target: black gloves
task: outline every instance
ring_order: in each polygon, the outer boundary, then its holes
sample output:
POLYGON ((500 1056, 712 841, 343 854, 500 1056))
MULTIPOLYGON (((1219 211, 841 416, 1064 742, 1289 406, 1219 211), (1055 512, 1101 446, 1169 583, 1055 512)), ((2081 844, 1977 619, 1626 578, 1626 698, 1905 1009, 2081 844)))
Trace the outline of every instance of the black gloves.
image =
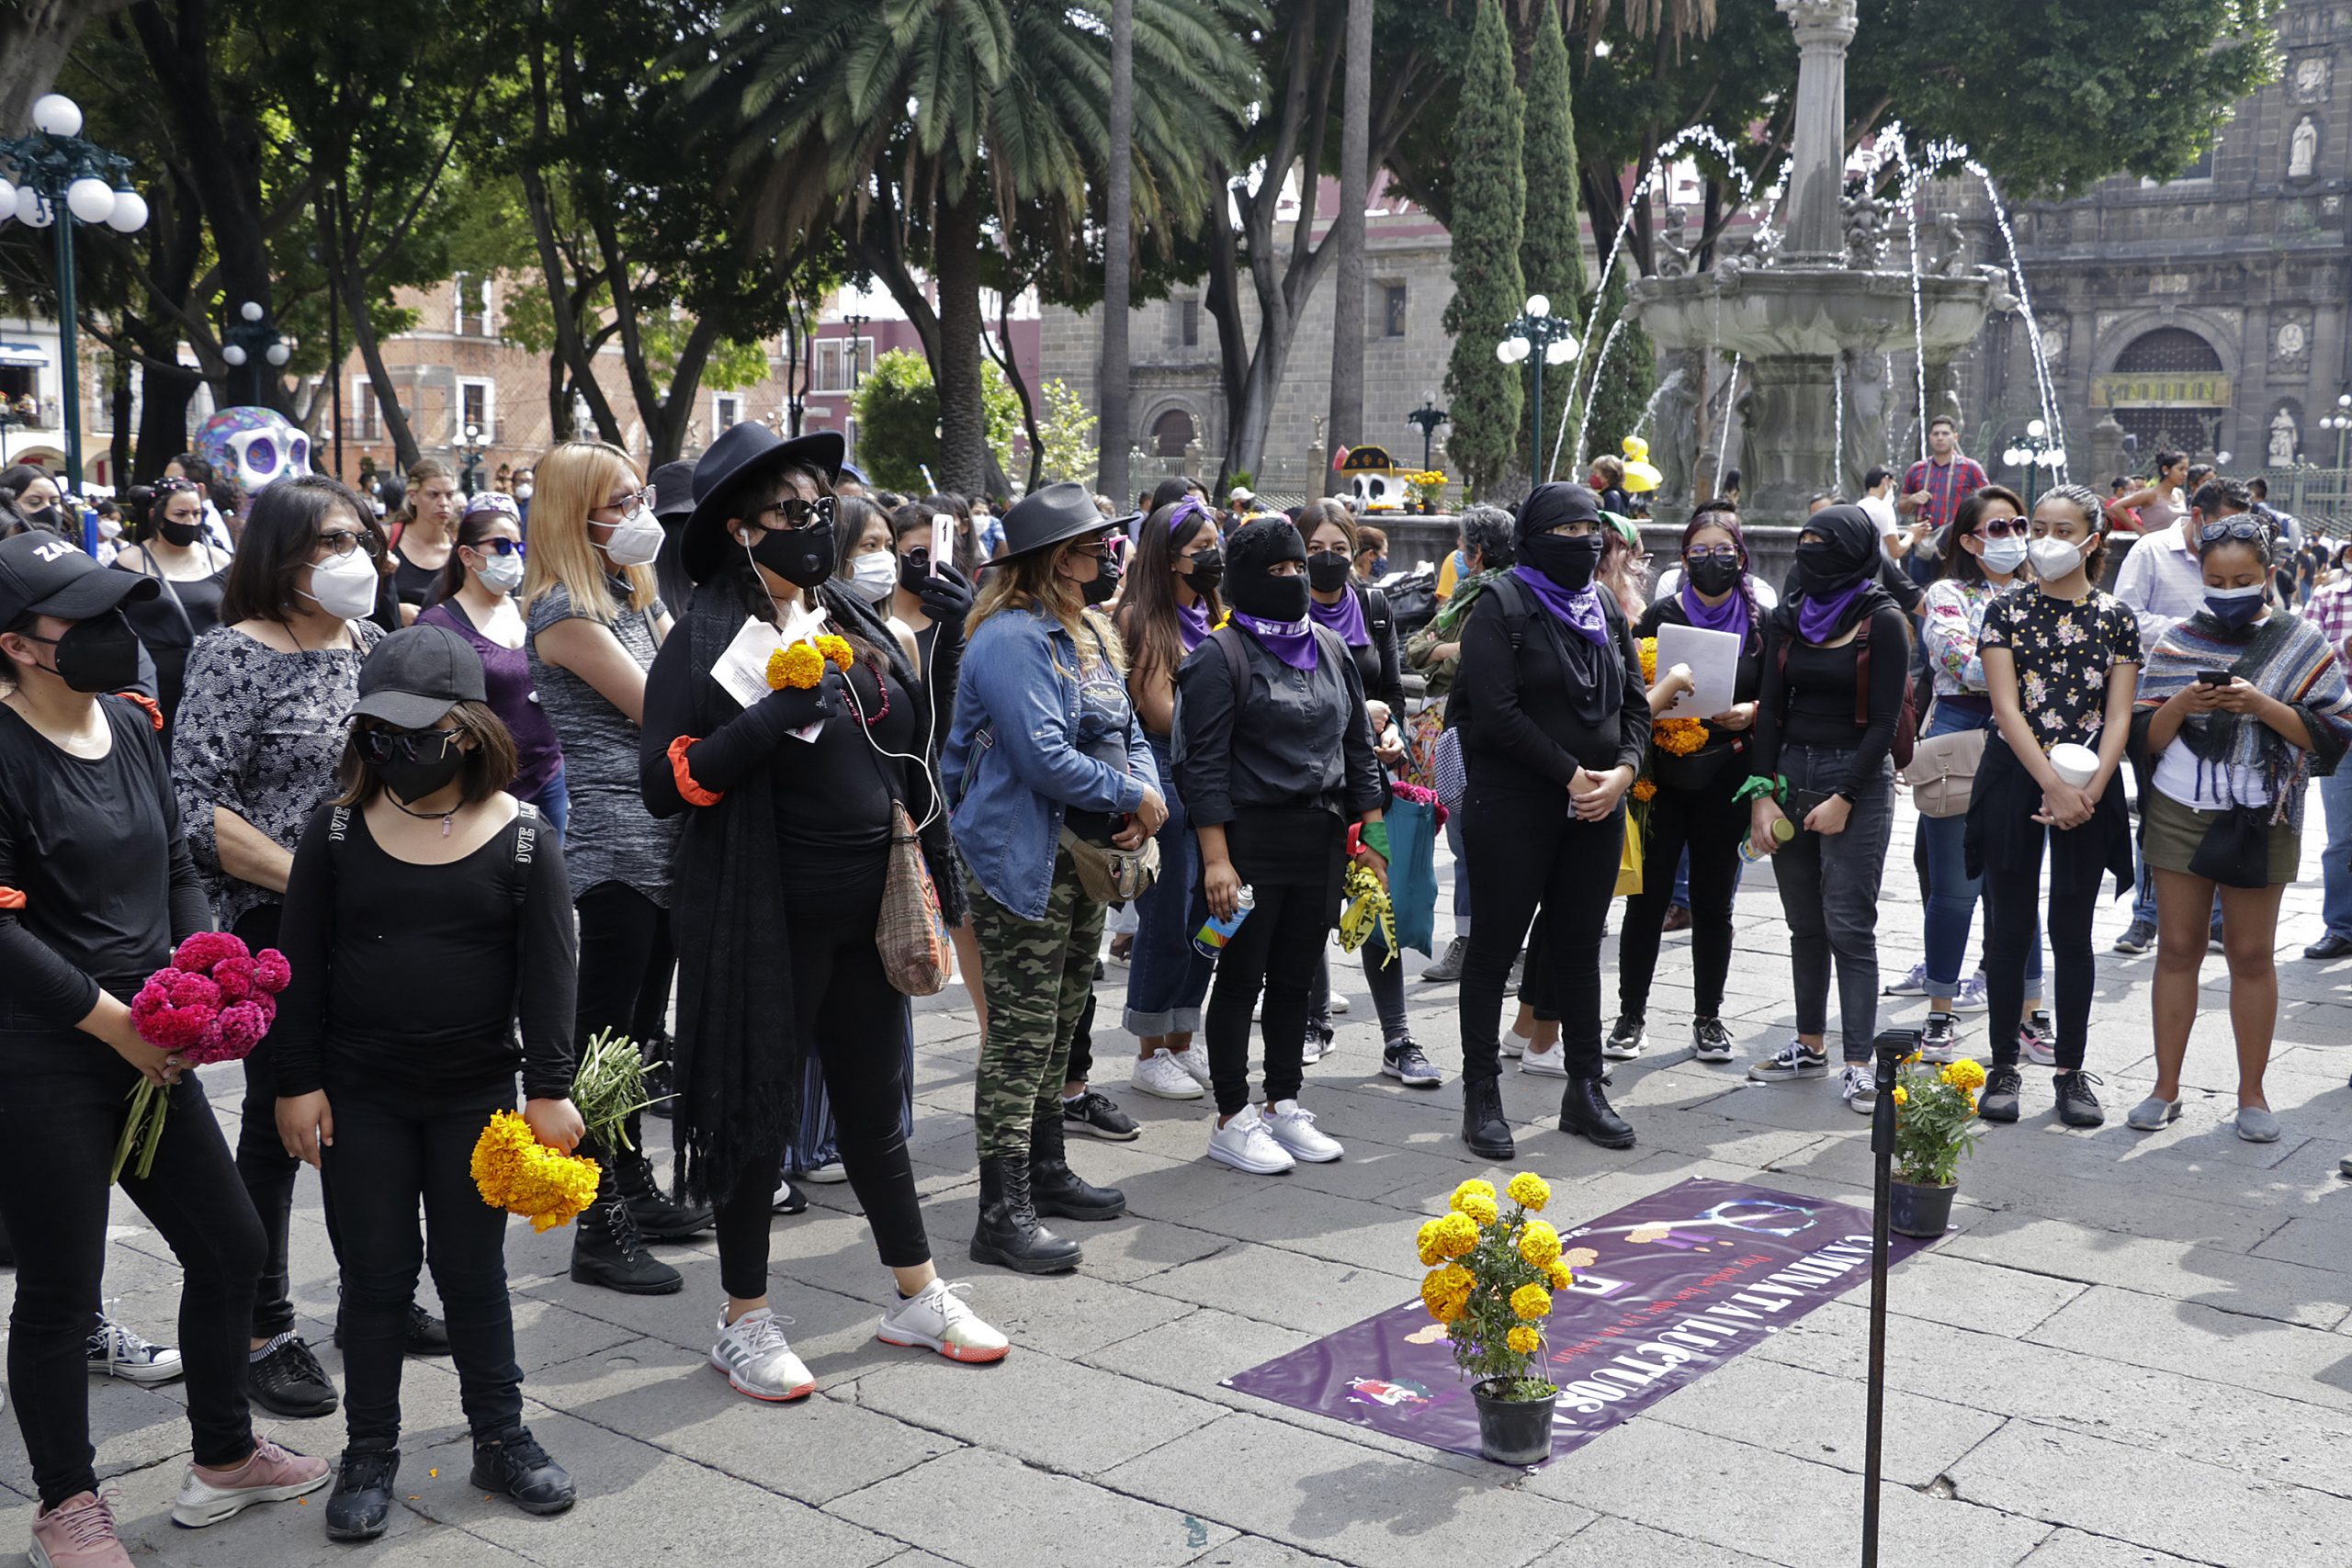
POLYGON ((953 634, 958 634, 975 602, 975 591, 969 580, 949 563, 941 562, 935 575, 927 576, 918 595, 929 618, 953 634))

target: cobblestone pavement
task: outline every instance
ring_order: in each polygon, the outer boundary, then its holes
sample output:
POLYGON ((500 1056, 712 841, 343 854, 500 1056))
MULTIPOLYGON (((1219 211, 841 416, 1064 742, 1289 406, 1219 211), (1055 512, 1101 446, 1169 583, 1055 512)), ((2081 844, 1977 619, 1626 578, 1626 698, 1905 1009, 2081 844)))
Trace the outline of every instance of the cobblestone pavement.
MULTIPOLYGON (((569 1234, 509 1233, 529 1423, 580 1482, 582 1504, 563 1518, 533 1520, 469 1490, 455 1381, 445 1360, 408 1362, 402 1507, 384 1541, 358 1550, 324 1542, 321 1497, 187 1533, 164 1517, 187 1455, 175 1389, 93 1388, 94 1431, 137 1562, 191 1565, 794 1564, 797 1568, 1277 1567, 1287 1563, 1803 1567, 1857 1560, 1867 1287, 1860 1288, 1566 1459, 1529 1474, 1420 1448, 1219 1389, 1219 1380, 1412 1295, 1414 1219, 1481 1167, 1457 1143, 1459 1084, 1414 1093, 1377 1076, 1378 1037, 1356 960, 1334 958, 1335 979, 1355 1004, 1304 1097, 1347 1158, 1263 1179, 1204 1162, 1206 1111, 1125 1092, 1127 1037, 1104 1030, 1098 1079, 1145 1127, 1134 1145, 1072 1140, 1082 1174, 1125 1188, 1131 1217, 1079 1230, 1087 1259, 1076 1277, 1024 1280, 965 1260, 976 1205, 969 1113, 975 1030, 960 987, 920 1012, 915 1162, 938 1255, 1017 1348, 997 1368, 967 1368, 873 1340, 888 1284, 846 1186, 816 1186, 809 1213, 775 1223, 775 1300, 820 1391, 795 1407, 744 1401, 704 1363, 720 1293, 709 1244, 662 1249, 688 1277, 679 1296, 631 1299, 568 1280, 569 1234)), ((2047 1076, 2029 1074, 2024 1122, 1995 1131, 1964 1171, 1959 1233, 1894 1276, 1886 1563, 2095 1568, 2183 1562, 2339 1568, 2352 1559, 2352 1201, 2336 1164, 2351 1145, 2352 965, 2300 959, 2317 930, 2316 843, 2307 840, 2306 883, 2289 893, 2280 938, 2281 1009, 2269 1091, 2286 1134, 2267 1146, 2234 1137, 2221 958, 2210 958, 2183 1120, 2152 1136, 2121 1126, 2150 1078, 2148 985, 2154 959, 2107 953, 2127 906, 2104 910, 2091 1066, 2105 1077, 2108 1126, 2069 1133, 2050 1118, 2047 1076)), ((1548 1177, 1563 1227, 1695 1174, 1868 1202, 1865 1125, 1826 1082, 1766 1088, 1689 1058, 1689 940, 1672 937, 1660 968, 1647 1057, 1618 1066, 1615 1098, 1640 1133, 1636 1148, 1607 1154, 1551 1126, 1556 1088, 1505 1077, 1523 1167, 1548 1177)), ((1788 1036, 1787 935, 1767 870, 1745 885, 1727 1021, 1747 1055, 1788 1036)), ((119 1202, 106 1281, 120 1318, 169 1340, 176 1270, 134 1209, 119 1202)), ((313 1179, 304 1178, 297 1219, 296 1297, 329 1371, 334 1282, 313 1179)), ((1920 917, 1901 826, 1880 939, 1890 976, 1915 960, 1920 917)), ((34 1509, 14 1421, 0 1442, 0 1550, 25 1541, 34 1509)), ((1412 985, 1417 1034, 1442 1066, 1458 1068, 1453 987, 1412 985)), ((266 1427, 307 1451, 339 1451, 338 1418, 266 1427)), ((236 1075, 210 1078, 223 1122, 235 1120, 236 1075)), ((1102 1011, 1115 1020, 1124 970, 1112 967, 1102 1011)), ((1925 1004, 1906 1001, 1882 1020, 1917 1022, 1925 1004)))

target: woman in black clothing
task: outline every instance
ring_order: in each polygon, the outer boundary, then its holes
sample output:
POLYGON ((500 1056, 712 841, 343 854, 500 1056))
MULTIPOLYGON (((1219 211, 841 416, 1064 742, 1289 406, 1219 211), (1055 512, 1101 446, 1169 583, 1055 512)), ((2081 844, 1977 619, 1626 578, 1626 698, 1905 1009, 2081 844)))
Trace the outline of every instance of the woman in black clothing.
POLYGON ((1529 969, 1545 971, 1541 993, 1560 1013, 1567 1073, 1560 1126, 1609 1148, 1631 1147, 1636 1135, 1603 1095, 1599 953, 1623 842, 1623 797, 1634 780, 1651 729, 1639 656, 1623 616, 1594 579, 1604 549, 1599 506, 1588 487, 1556 483, 1539 486, 1522 504, 1517 525, 1518 565, 1478 601, 1465 627, 1448 720, 1464 728, 1465 852, 1477 907, 1458 1002, 1464 1062, 1464 1141, 1487 1159, 1510 1159, 1515 1145, 1500 1104, 1498 1032, 1507 975, 1540 905, 1544 914, 1543 948, 1529 952, 1529 969))
MULTIPOLYGON (((1748 775, 1747 759, 1763 674, 1763 625, 1747 576, 1748 557, 1736 513, 1706 511, 1692 518, 1681 544, 1682 581, 1678 594, 1656 602, 1634 626, 1635 638, 1655 637, 1662 626, 1685 626, 1730 634, 1741 639, 1733 706, 1708 718, 1704 748, 1682 757, 1655 750, 1651 769, 1657 788, 1645 820, 1643 889, 1629 900, 1620 946, 1620 1014, 1606 1045, 1611 1054, 1630 1058, 1644 1049, 1646 1006, 1677 867, 1688 848, 1694 977, 1691 1035, 1696 1059, 1717 1063, 1732 1059, 1732 1042, 1719 1017, 1731 952, 1733 903, 1738 882, 1738 848, 1748 829, 1748 810, 1737 796, 1748 775)), ((1649 695, 1653 717, 1662 715, 1692 682, 1686 666, 1661 670, 1649 695)))
POLYGON ((942 845, 928 768, 928 701, 906 648, 859 595, 836 583, 831 491, 844 446, 832 432, 784 442, 755 423, 732 426, 698 460, 680 556, 696 588, 686 619, 656 658, 646 684, 640 779, 646 807, 660 818, 682 818, 673 914, 680 956, 673 1128, 682 1190, 715 1204, 724 1308, 709 1359, 746 1396, 773 1402, 804 1398, 816 1385, 768 1305, 769 1222, 779 1159, 795 1129, 804 1055, 821 1056, 844 1168, 898 1290, 877 1337, 971 1362, 1001 1359, 1010 1342, 974 1314, 933 1269, 900 1123, 902 1061, 896 1043, 904 1000, 887 976, 875 942, 897 802, 942 845), (745 707, 713 675, 748 618, 804 633, 821 616, 857 655, 849 672, 831 668, 817 687, 775 689, 745 707))
POLYGON ((483 1202, 469 1170, 474 1145, 495 1112, 513 1110, 516 1068, 524 1074, 524 1118, 542 1144, 569 1152, 584 1132, 571 1097, 576 942, 560 838, 536 810, 505 793, 519 766, 513 739, 487 704, 484 667, 469 644, 442 626, 419 626, 390 635, 373 649, 360 671, 355 723, 338 768, 339 796, 314 814, 297 849, 288 886, 284 941, 292 975, 272 1036, 278 1062, 276 1124, 288 1154, 319 1169, 339 1222, 348 1441, 324 1520, 329 1539, 363 1541, 384 1532, 399 1467, 401 1366, 420 1267, 429 1254, 475 1450, 470 1484, 541 1515, 570 1508, 574 1486, 525 1427, 503 1256, 505 1213, 483 1202))
POLYGON ((115 555, 114 568, 157 579, 160 592, 125 606, 125 613, 155 663, 157 699, 168 728, 179 704, 187 658, 197 640, 220 624, 231 556, 204 540, 202 489, 192 480, 165 479, 150 491, 136 488, 125 497, 131 509, 136 540, 115 555))
POLYGON ((150 1176, 126 1168, 121 1185, 178 1258, 183 1272, 179 1324, 195 1459, 174 1512, 182 1525, 209 1525, 254 1503, 297 1496, 326 1483, 327 1464, 254 1439, 244 1394, 245 1332, 265 1240, 209 1103, 176 1058, 140 1039, 126 1004, 182 940, 211 923, 149 709, 97 695, 129 681, 138 644, 119 606, 156 591, 151 582, 107 570, 54 536, 34 531, 0 541, 0 1208, 17 1255, 7 1353, 8 1383, 41 1509, 33 1528, 35 1562, 74 1551, 78 1562, 130 1562, 96 1554, 115 1541, 109 1506, 98 1495, 88 1427, 88 1341, 100 1301, 112 1156, 139 1077, 168 1088, 170 1110, 150 1176))
POLYGON ((1776 1055, 1749 1067, 1751 1079, 1771 1082, 1826 1077, 1826 1021, 1833 956, 1838 983, 1844 1066, 1840 1091, 1850 1109, 1867 1113, 1877 1095, 1871 1058, 1879 987, 1875 941, 1879 892, 1894 810, 1892 748, 1910 677, 1909 624, 1903 611, 1878 583, 1882 549, 1876 523, 1860 507, 1836 504, 1808 517, 1798 540, 1791 596, 1768 617, 1762 693, 1751 773, 1775 784, 1750 807, 1751 847, 1758 853, 1779 852, 1776 881, 1792 935, 1797 1038, 1776 1055), (1782 845, 1775 827, 1785 818, 1797 831, 1782 845))
POLYGON ((463 501, 454 468, 441 459, 425 457, 410 468, 403 508, 390 524, 391 581, 400 603, 402 624, 413 623, 435 591, 453 549, 463 501))
POLYGON ((1359 668, 1338 637, 1311 620, 1305 543, 1287 519, 1267 518, 1247 524, 1229 536, 1223 585, 1232 608, 1231 625, 1212 633, 1179 669, 1174 751, 1180 791, 1191 812, 1202 849, 1204 897, 1189 919, 1196 931, 1208 913, 1229 920, 1246 885, 1253 906, 1222 949, 1204 1021, 1217 1110, 1208 1157, 1256 1175, 1289 1170, 1296 1160, 1331 1162, 1344 1152, 1298 1103, 1309 980, 1338 912, 1346 862, 1351 851, 1385 883, 1385 790, 1374 751, 1359 668), (1262 987, 1266 1109, 1249 1104, 1248 1034, 1262 987))

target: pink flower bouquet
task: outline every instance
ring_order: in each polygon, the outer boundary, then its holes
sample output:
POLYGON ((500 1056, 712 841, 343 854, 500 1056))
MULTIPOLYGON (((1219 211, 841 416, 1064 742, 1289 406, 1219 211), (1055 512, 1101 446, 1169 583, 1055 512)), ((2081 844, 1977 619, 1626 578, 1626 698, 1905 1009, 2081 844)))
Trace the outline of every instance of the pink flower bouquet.
MULTIPOLYGON (((207 931, 193 934, 179 945, 170 964, 152 975, 130 1005, 135 1029, 144 1043, 175 1055, 187 1067, 243 1059, 267 1032, 274 1020, 277 997, 291 978, 286 956, 275 948, 253 954, 243 941, 232 933, 207 931)), ((149 1177, 169 1105, 165 1092, 143 1075, 131 1092, 131 1109, 116 1152, 111 1177, 118 1181, 137 1151, 137 1176, 149 1177)))

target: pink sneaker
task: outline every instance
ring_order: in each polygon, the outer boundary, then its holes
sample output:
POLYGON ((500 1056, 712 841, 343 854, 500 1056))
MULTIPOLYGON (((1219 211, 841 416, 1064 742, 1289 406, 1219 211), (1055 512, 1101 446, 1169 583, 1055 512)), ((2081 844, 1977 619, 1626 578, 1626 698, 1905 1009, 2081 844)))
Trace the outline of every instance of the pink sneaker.
POLYGON ((254 1505, 300 1497, 329 1485, 333 1469, 327 1461, 297 1453, 266 1438, 259 1438, 254 1453, 241 1465, 224 1470, 192 1464, 171 1513, 175 1523, 187 1529, 203 1528, 221 1521, 254 1505))
POLYGON ((118 1540, 108 1501, 96 1494, 85 1491, 41 1513, 34 1523, 28 1558, 34 1568, 133 1568, 133 1562, 118 1540))

